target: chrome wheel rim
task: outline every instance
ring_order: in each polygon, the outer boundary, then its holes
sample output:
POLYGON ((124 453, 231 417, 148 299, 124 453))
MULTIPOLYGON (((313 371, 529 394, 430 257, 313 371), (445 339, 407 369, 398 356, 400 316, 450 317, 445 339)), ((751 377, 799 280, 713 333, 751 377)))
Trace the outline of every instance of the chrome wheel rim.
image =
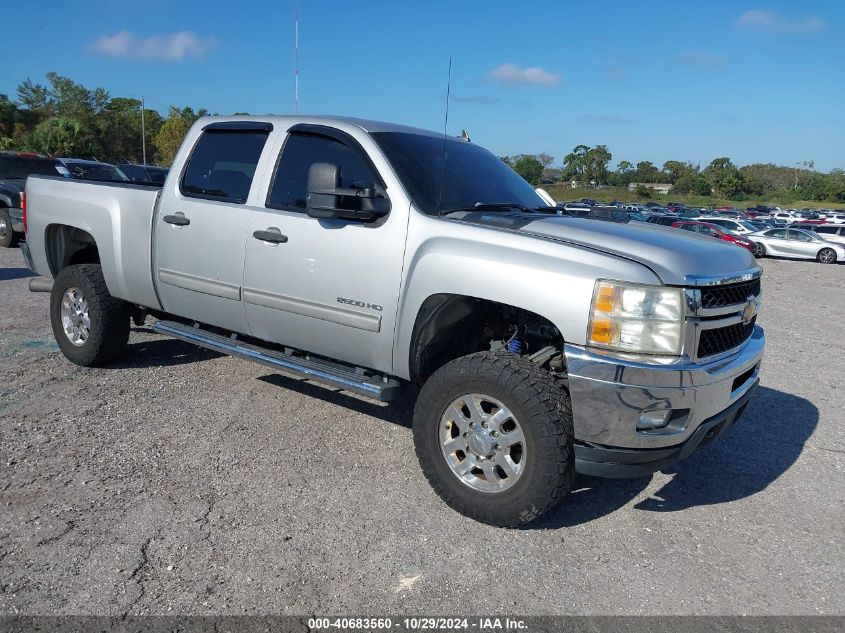
POLYGON ((824 263, 832 263, 835 259, 835 254, 832 250, 826 249, 820 253, 820 260, 824 263))
POLYGON ((69 341, 76 346, 83 346, 90 333, 91 326, 87 301, 80 291, 73 286, 64 293, 61 304, 61 320, 63 329, 69 341))
POLYGON ((762 245, 758 244, 756 244, 754 250, 754 254, 759 257, 764 255, 764 251, 762 245))
POLYGON ((5 238, 7 234, 8 229, 6 221, 4 218, 0 218, 0 238, 5 238))
POLYGON ((453 474, 465 485, 475 490, 486 493, 498 493, 509 489, 519 480, 527 465, 527 454, 524 435, 520 425, 513 413, 500 401, 484 394, 473 393, 461 396, 452 401, 441 416, 438 432, 442 455, 453 474))

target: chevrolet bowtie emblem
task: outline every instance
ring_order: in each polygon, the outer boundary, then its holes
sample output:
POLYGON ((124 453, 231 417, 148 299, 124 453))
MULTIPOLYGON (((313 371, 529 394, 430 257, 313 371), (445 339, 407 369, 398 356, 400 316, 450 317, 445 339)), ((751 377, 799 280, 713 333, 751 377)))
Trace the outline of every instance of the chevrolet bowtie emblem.
POLYGON ((758 304, 756 300, 753 296, 749 296, 746 304, 743 311, 742 316, 742 324, 747 325, 751 322, 756 315, 758 306, 758 304))

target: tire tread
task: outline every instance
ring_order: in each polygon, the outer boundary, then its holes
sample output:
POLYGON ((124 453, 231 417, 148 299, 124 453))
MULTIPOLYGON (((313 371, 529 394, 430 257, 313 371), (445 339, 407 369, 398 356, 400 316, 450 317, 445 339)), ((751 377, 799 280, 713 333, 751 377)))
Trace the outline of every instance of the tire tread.
POLYGON ((574 480, 574 439, 571 405, 567 391, 546 371, 527 359, 510 353, 481 352, 459 358, 445 365, 433 374, 423 387, 415 407, 414 424, 415 445, 422 470, 437 494, 451 507, 475 520, 501 527, 516 527, 535 519, 559 503, 570 490, 574 480), (439 454, 433 456, 422 454, 425 449, 424 434, 430 431, 431 416, 439 416, 435 403, 436 397, 457 380, 486 375, 516 397, 527 412, 538 436, 547 440, 534 447, 540 467, 525 504, 519 509, 503 510, 494 494, 487 500, 471 504, 465 503, 435 469, 432 460, 442 458, 439 454))

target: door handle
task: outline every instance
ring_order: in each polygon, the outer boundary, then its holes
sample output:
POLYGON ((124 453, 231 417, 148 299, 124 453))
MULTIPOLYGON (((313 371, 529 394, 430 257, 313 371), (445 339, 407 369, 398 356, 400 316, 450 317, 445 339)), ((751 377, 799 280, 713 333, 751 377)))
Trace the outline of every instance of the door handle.
POLYGON ((280 233, 279 229, 274 227, 270 227, 266 230, 258 230, 254 231, 253 236, 256 239, 263 241, 277 244, 280 243, 284 243, 288 241, 288 237, 280 233))
POLYGON ((183 213, 177 213, 172 215, 166 215, 163 217, 163 221, 170 224, 178 226, 185 226, 190 224, 190 218, 185 217, 183 213))

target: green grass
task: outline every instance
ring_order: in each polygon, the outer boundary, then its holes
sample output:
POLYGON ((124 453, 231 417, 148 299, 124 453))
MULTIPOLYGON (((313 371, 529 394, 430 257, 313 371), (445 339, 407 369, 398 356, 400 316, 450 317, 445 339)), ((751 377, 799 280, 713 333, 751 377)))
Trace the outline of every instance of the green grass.
POLYGON ((581 198, 591 198, 603 202, 610 202, 614 200, 641 203, 653 201, 663 204, 670 202, 677 202, 693 207, 711 207, 730 206, 742 209, 760 204, 800 209, 805 208, 827 208, 840 209, 845 208, 845 203, 833 201, 819 201, 793 200, 776 196, 765 198, 749 198, 741 201, 722 198, 714 196, 701 196, 690 194, 672 194, 665 195, 656 194, 648 198, 642 198, 622 187, 601 189, 583 188, 572 188, 561 185, 543 185, 542 187, 557 201, 579 200, 581 198))

